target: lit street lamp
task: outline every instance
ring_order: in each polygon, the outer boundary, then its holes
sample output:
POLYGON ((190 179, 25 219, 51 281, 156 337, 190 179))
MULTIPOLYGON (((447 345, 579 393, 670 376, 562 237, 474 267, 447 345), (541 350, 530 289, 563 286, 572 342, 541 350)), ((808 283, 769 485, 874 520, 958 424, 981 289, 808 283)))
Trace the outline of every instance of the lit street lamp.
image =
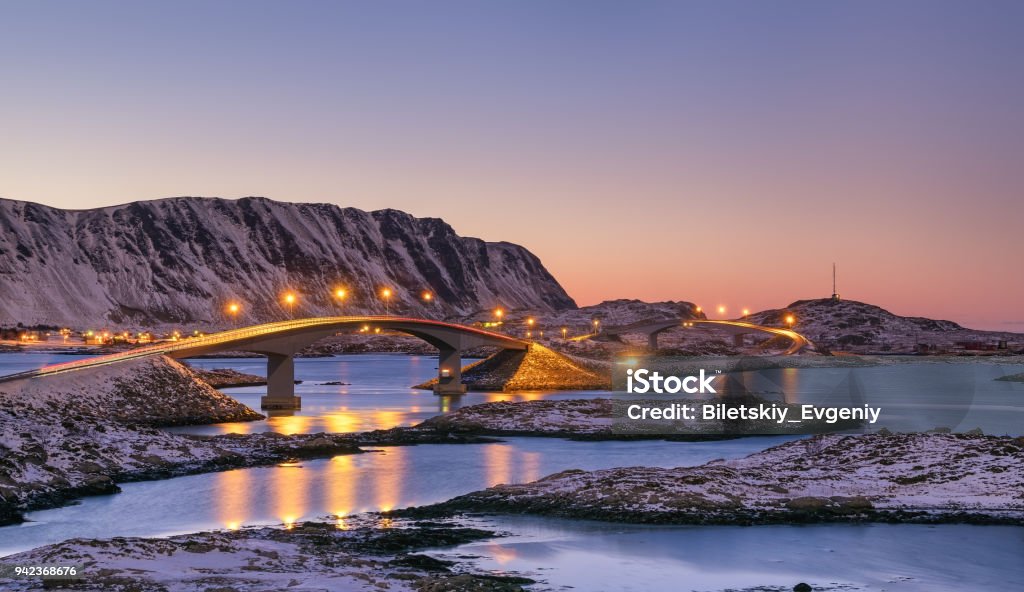
POLYGON ((234 302, 228 304, 227 309, 228 314, 231 318, 232 326, 237 326, 237 317, 240 310, 240 305, 234 302))
POLYGON ((340 309, 348 295, 346 290, 343 288, 337 288, 334 293, 334 297, 337 301, 340 309))
POLYGON ((385 303, 385 316, 390 316, 389 307, 390 299, 392 295, 392 290, 389 288, 384 288, 381 292, 381 296, 385 303))
POLYGON ((593 321, 594 333, 596 334, 600 332, 600 319, 595 318, 593 321))
MULTIPOLYGON (((426 307, 430 305, 434 300, 434 295, 429 291, 422 291, 421 297, 426 307)), ((425 309, 424 313, 429 317, 430 316, 425 309)))
POLYGON ((283 296, 283 300, 289 311, 289 317, 294 318, 294 306, 297 299, 296 295, 292 292, 288 292, 283 296))
POLYGON ((567 336, 567 329, 566 327, 562 327, 561 329, 562 339, 565 340, 566 340, 567 336))
POLYGON ((791 314, 788 314, 785 318, 785 322, 790 329, 793 327, 796 321, 795 316, 791 314))

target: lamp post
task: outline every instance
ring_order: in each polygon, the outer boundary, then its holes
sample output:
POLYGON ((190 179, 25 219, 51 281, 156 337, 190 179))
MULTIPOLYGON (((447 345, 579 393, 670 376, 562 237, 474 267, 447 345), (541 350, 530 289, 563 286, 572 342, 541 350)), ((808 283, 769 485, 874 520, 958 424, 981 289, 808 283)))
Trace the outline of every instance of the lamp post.
POLYGON ((496 319, 497 328, 500 333, 501 329, 502 320, 504 313, 503 309, 499 307, 494 310, 494 315, 496 319))
POLYGON ((230 302, 227 307, 227 311, 231 319, 232 328, 237 326, 237 317, 240 310, 240 305, 234 302, 230 302))
POLYGON ((421 295, 421 298, 425 305, 424 314, 430 319, 431 315, 427 313, 426 307, 429 307, 434 301, 434 296, 431 291, 424 290, 421 295))
POLYGON ((347 290, 343 288, 336 288, 333 295, 338 303, 339 309, 340 312, 343 307, 344 302, 348 295, 347 290))
POLYGON ((384 288, 381 292, 381 296, 385 303, 385 316, 390 316, 389 307, 390 299, 392 295, 392 290, 389 288, 384 288))
POLYGON ((294 306, 297 299, 296 295, 292 292, 287 292, 283 298, 284 302, 288 309, 290 318, 294 318, 294 306))
POLYGON ((535 319, 531 317, 526 319, 527 331, 527 337, 532 339, 532 334, 535 323, 535 319))
POLYGON ((562 326, 561 331, 563 341, 567 339, 567 328, 562 326))

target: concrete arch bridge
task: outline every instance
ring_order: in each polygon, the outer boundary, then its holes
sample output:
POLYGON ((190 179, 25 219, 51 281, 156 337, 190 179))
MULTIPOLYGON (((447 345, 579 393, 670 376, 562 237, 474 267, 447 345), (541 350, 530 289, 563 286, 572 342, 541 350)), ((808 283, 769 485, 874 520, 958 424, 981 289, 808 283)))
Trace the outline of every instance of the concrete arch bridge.
POLYGON ((466 391, 461 379, 461 357, 464 350, 485 346, 524 351, 529 349, 529 342, 498 333, 458 324, 426 319, 385 316, 351 316, 347 317, 317 317, 264 324, 175 341, 163 342, 123 352, 49 366, 0 378, 0 382, 35 378, 112 364, 144 357, 163 355, 179 359, 220 352, 237 351, 261 354, 267 356, 267 394, 260 403, 264 409, 297 409, 302 405, 294 390, 294 355, 310 345, 347 328, 369 326, 375 329, 400 332, 422 339, 438 349, 438 381, 434 391, 439 394, 458 394, 466 391))

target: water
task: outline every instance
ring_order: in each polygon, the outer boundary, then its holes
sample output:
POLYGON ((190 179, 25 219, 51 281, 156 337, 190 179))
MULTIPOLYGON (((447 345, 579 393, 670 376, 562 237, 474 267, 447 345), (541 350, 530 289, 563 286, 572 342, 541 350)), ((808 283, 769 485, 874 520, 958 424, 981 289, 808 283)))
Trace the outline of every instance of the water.
MULTIPOLYGON (((488 518, 489 525, 513 535, 434 552, 442 556, 478 555, 480 568, 526 572, 556 588, 569 585, 588 590, 716 590, 761 585, 789 586, 801 580, 821 585, 833 582, 874 590, 1024 589, 1019 557, 1024 556, 1024 528, 1001 527, 882 525, 773 526, 769 527, 648 527, 520 517, 488 518)), ((275 524, 431 503, 499 483, 525 482, 568 468, 594 469, 627 465, 680 466, 742 456, 787 440, 781 436, 705 443, 631 442, 581 442, 536 438, 512 438, 502 444, 387 447, 366 454, 123 485, 123 494, 88 498, 74 506, 30 513, 26 524, 0 528, 0 556, 73 537, 158 536, 256 524, 275 524)), ((1021 433, 1024 384, 992 381, 995 377, 1024 371, 1024 366, 977 364, 916 364, 868 368, 761 371, 738 376, 747 389, 797 402, 867 401, 883 406, 883 424, 983 428, 987 433, 1021 433)), ((442 398, 408 387, 436 374, 436 362, 428 356, 359 355, 298 360, 296 369, 304 408, 295 414, 257 422, 186 428, 196 434, 272 430, 288 433, 327 431, 348 432, 413 424, 460 406, 501 399, 608 397, 604 392, 495 394, 478 393, 442 398), (330 380, 352 384, 326 385, 330 380)), ((74 357, 43 354, 0 354, 0 375, 74 357)), ((257 375, 266 371, 261 359, 196 360, 201 367, 230 367, 257 375)), ((257 387, 229 391, 244 403, 256 407, 264 389, 257 387)))
POLYGON ((242 469, 155 481, 122 484, 122 494, 84 498, 79 505, 29 513, 30 524, 0 528, 0 555, 73 537, 157 536, 257 524, 280 524, 312 519, 433 503, 497 484, 532 481, 552 473, 572 468, 589 470, 638 464, 666 467, 701 464, 715 458, 739 457, 787 440, 782 437, 762 438, 687 445, 657 441, 592 443, 540 438, 513 438, 504 443, 472 445, 425 445, 381 448, 374 452, 268 467, 242 469))
POLYGON ((817 589, 935 592, 961 592, 965 590, 1024 590, 1024 527, 949 525, 857 525, 669 527, 611 524, 512 516, 481 520, 481 526, 512 532, 512 536, 482 541, 430 553, 437 558, 459 561, 459 556, 478 556, 472 561, 475 568, 523 574, 556 589, 599 591, 701 591, 775 586, 788 591, 798 582, 807 582, 817 589))
MULTIPOLYGON (((607 396, 604 391, 547 393, 537 392, 515 393, 468 393, 464 395, 439 397, 428 390, 410 388, 437 375, 436 357, 393 354, 360 354, 297 360, 296 377, 303 382, 295 387, 296 394, 302 398, 302 409, 282 415, 276 415, 263 422, 243 422, 175 428, 171 431, 198 434, 243 433, 273 431, 288 434, 325 432, 346 433, 413 425, 431 417, 468 405, 503 400, 530 400, 540 398, 581 398, 607 396), (339 382, 347 384, 323 384, 329 382, 339 382)), ((206 369, 229 367, 239 371, 262 376, 266 375, 266 362, 262 359, 203 359, 191 361, 192 365, 206 369)), ((266 393, 266 387, 242 387, 228 390, 231 396, 259 411, 260 397, 266 393)))

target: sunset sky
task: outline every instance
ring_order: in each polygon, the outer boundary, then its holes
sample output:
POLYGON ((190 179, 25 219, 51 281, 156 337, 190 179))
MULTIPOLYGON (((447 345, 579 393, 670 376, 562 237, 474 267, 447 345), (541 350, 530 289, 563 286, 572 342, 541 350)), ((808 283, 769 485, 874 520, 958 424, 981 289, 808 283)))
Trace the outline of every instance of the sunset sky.
POLYGON ((0 4, 0 196, 77 209, 176 195, 233 196, 261 195, 280 200, 328 202, 367 209, 392 208, 447 220, 460 234, 520 243, 534 251, 581 305, 613 298, 690 300, 711 307, 765 309, 831 293, 831 263, 838 262, 842 295, 900 313, 955 320, 972 327, 1024 332, 1024 3, 987 1, 627 2, 500 2, 41 2, 0 4))

